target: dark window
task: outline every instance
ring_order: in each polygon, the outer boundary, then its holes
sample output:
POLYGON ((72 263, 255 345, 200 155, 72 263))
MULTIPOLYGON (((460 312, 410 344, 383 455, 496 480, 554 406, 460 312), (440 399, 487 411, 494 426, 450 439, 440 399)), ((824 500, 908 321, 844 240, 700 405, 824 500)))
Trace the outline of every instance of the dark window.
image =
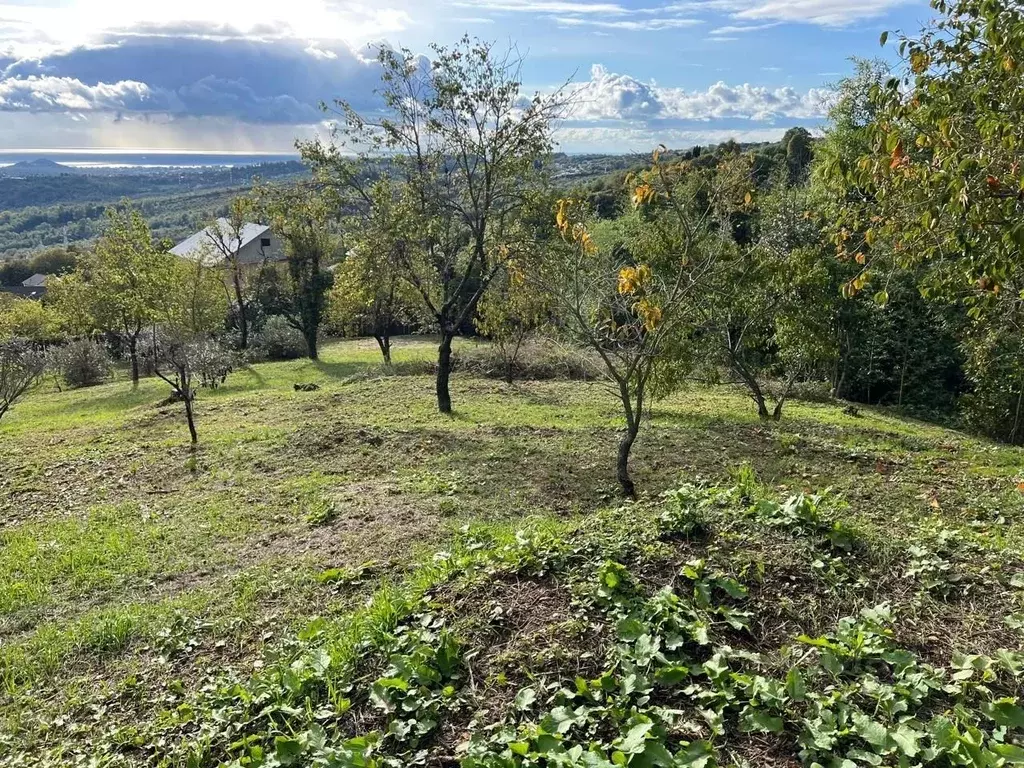
POLYGON ((261 238, 260 243, 261 247, 270 247, 271 245, 271 239, 269 238, 261 238))

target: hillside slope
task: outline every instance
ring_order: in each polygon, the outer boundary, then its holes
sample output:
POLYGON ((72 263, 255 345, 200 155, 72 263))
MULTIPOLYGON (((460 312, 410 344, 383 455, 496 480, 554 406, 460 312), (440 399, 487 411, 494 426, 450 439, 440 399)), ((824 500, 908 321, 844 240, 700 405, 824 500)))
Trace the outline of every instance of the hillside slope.
POLYGON ((465 766, 1002 765, 1021 760, 1024 599, 1023 452, 878 412, 845 413, 839 405, 794 402, 780 425, 758 423, 746 398, 730 389, 692 389, 655 406, 636 449, 635 468, 644 499, 624 506, 613 497, 616 403, 599 382, 503 383, 456 374, 452 419, 434 413, 430 377, 418 374, 433 352, 427 341, 405 339, 394 350, 399 375, 384 375, 372 341, 329 344, 322 360, 256 365, 198 399, 201 452, 190 456, 182 415, 156 380, 132 393, 125 381, 83 391, 53 392, 47 383, 0 423, 0 763, 6 765, 465 766), (300 381, 320 384, 316 392, 294 391, 300 381))

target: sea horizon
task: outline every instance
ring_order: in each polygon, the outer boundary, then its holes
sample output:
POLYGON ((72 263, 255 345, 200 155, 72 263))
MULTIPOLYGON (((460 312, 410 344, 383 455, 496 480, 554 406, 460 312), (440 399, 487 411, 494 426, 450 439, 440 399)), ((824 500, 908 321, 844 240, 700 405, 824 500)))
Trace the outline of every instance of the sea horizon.
POLYGON ((0 149, 0 167, 10 166, 18 162, 45 159, 70 167, 84 169, 130 169, 134 168, 158 170, 162 169, 243 166, 274 162, 298 161, 301 157, 295 152, 251 152, 207 150, 147 149, 86 148, 40 148, 36 149, 0 149))

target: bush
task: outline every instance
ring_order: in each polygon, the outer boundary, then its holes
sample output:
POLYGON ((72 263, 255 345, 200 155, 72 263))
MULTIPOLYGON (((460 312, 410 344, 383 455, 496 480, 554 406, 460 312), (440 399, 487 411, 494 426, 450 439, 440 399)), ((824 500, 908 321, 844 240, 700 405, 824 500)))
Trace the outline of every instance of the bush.
POLYGON ((89 339, 84 339, 70 342, 54 349, 50 356, 50 368, 70 386, 76 388, 94 386, 102 383, 108 379, 112 372, 112 362, 110 354, 103 344, 89 339))
POLYGON ((225 382, 228 375, 233 371, 236 361, 236 356, 232 351, 216 340, 206 339, 195 343, 191 351, 193 369, 199 378, 201 387, 209 389, 216 389, 225 382))
MULTIPOLYGON (((525 341, 514 363, 513 378, 521 380, 546 380, 555 379, 586 380, 597 379, 603 377, 603 369, 594 355, 575 348, 565 347, 543 339, 532 339, 525 341)), ((507 378, 506 358, 492 344, 479 344, 472 347, 460 349, 455 355, 455 368, 488 378, 507 378)))
POLYGON ((288 360, 300 358, 307 354, 306 343, 301 333, 289 324, 283 316, 276 315, 268 318, 260 331, 254 335, 251 340, 248 355, 249 360, 288 360))

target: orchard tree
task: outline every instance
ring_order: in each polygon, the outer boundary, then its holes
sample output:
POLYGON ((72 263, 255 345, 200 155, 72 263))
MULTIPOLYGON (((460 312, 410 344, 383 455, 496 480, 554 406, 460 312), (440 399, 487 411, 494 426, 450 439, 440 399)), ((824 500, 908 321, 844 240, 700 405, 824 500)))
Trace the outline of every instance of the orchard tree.
POLYGON ((326 268, 338 250, 340 242, 336 233, 338 205, 334 191, 311 181, 302 181, 289 186, 267 186, 257 189, 255 194, 258 207, 285 243, 287 277, 284 296, 279 297, 282 313, 288 323, 302 334, 306 343, 308 358, 318 360, 318 338, 326 313, 328 293, 333 283, 333 273, 326 268))
POLYGON ((551 301, 546 291, 538 284, 530 285, 523 270, 531 267, 512 260, 507 267, 495 280, 491 288, 479 303, 475 325, 478 331, 489 339, 501 358, 506 382, 512 384, 516 367, 524 343, 530 335, 539 331, 549 320, 551 301))
POLYGON ((222 278, 219 271, 211 269, 201 260, 181 260, 174 265, 171 284, 154 313, 152 325, 148 329, 148 356, 156 375, 171 387, 172 396, 183 403, 193 450, 198 443, 198 434, 195 422, 194 401, 201 382, 222 380, 230 369, 229 353, 214 339, 213 334, 222 327, 227 307, 222 278))
POLYGON ((366 162, 385 166, 399 188, 396 196, 408 241, 400 256, 401 273, 419 298, 424 313, 440 333, 436 382, 437 407, 443 414, 452 412, 450 386, 452 340, 473 317, 479 302, 505 263, 507 254, 519 250, 524 229, 516 225, 544 185, 543 164, 551 151, 553 122, 565 112, 567 97, 562 89, 549 96, 526 97, 521 86, 522 58, 514 51, 498 52, 491 44, 464 38, 452 49, 434 45, 431 61, 407 51, 380 47, 382 118, 362 115, 345 102, 336 102, 342 121, 329 144, 314 142, 300 146, 304 157, 312 163, 317 177, 349 193, 349 205, 373 205, 365 177, 366 162))
POLYGON ((26 339, 20 338, 0 339, 0 420, 19 399, 20 399, 45 371, 46 359, 42 351, 26 339))
POLYGON ((386 366, 391 366, 391 337, 396 330, 417 320, 418 299, 402 272, 406 249, 412 247, 403 227, 403 221, 397 214, 393 186, 387 178, 380 180, 370 188, 372 204, 361 208, 360 213, 346 220, 346 242, 349 248, 344 260, 335 270, 333 287, 329 297, 329 312, 332 323, 346 333, 371 335, 377 342, 386 366))
POLYGON ((1024 123, 1017 118, 1024 108, 1024 12, 1019 3, 1002 0, 933 0, 938 17, 917 35, 901 35, 897 48, 903 64, 897 75, 871 88, 866 136, 868 148, 853 167, 835 163, 826 169, 859 193, 842 211, 835 236, 841 253, 861 266, 846 292, 859 291, 890 269, 923 266, 922 287, 926 293, 964 299, 976 317, 998 300, 1019 301, 1023 287, 1019 253, 1024 245, 1024 175, 1019 148, 1024 144, 1024 123))
POLYGON ((782 186, 764 195, 755 212, 757 234, 752 243, 736 243, 724 250, 709 280, 707 300, 695 304, 703 317, 701 322, 711 354, 707 358, 715 370, 720 363, 734 382, 745 387, 756 405, 760 419, 780 421, 785 403, 799 377, 824 369, 835 357, 835 322, 839 296, 829 268, 830 258, 815 221, 808 215, 808 201, 803 191, 782 186))
POLYGON ((82 333, 100 330, 117 336, 127 351, 130 362, 133 389, 138 387, 140 372, 140 341, 155 319, 159 307, 172 288, 175 259, 168 251, 167 244, 154 240, 147 223, 138 210, 125 201, 120 206, 108 209, 106 227, 91 251, 81 255, 77 269, 68 276, 54 280, 50 290, 52 300, 70 328, 82 333))
POLYGON ((988 432, 1019 441, 1024 381, 1017 373, 1024 363, 1012 361, 1024 309, 1024 279, 1020 256, 1024 243, 1024 170, 1021 158, 1024 128, 1019 118, 1024 102, 1024 11, 1019 3, 1002 0, 933 1, 937 17, 916 35, 900 34, 896 47, 902 63, 895 74, 870 87, 861 113, 866 120, 858 135, 865 145, 856 163, 826 162, 821 175, 847 191, 833 230, 839 254, 857 267, 844 288, 849 296, 871 286, 880 304, 889 300, 885 279, 899 269, 912 275, 925 297, 962 307, 972 325, 960 338, 975 391, 966 403, 988 432))
POLYGON ((244 266, 238 257, 245 230, 252 212, 252 201, 244 196, 232 200, 228 208, 228 216, 224 219, 215 219, 206 229, 207 242, 224 266, 234 294, 234 313, 237 318, 239 333, 239 344, 241 349, 247 349, 249 340, 249 321, 246 297, 246 276, 244 266))
POLYGON ((583 203, 571 200, 559 201, 555 222, 564 247, 552 249, 537 277, 552 297, 554 309, 564 330, 577 342, 593 350, 601 360, 610 383, 622 407, 626 427, 618 445, 616 473, 623 494, 631 498, 637 493, 628 462, 641 425, 643 414, 651 400, 672 392, 694 365, 696 327, 701 317, 695 306, 706 299, 709 280, 720 257, 732 248, 728 215, 744 203, 749 182, 749 163, 736 154, 727 155, 715 166, 700 169, 688 160, 663 161, 656 151, 652 168, 628 180, 634 211, 614 222, 595 223, 583 203))

